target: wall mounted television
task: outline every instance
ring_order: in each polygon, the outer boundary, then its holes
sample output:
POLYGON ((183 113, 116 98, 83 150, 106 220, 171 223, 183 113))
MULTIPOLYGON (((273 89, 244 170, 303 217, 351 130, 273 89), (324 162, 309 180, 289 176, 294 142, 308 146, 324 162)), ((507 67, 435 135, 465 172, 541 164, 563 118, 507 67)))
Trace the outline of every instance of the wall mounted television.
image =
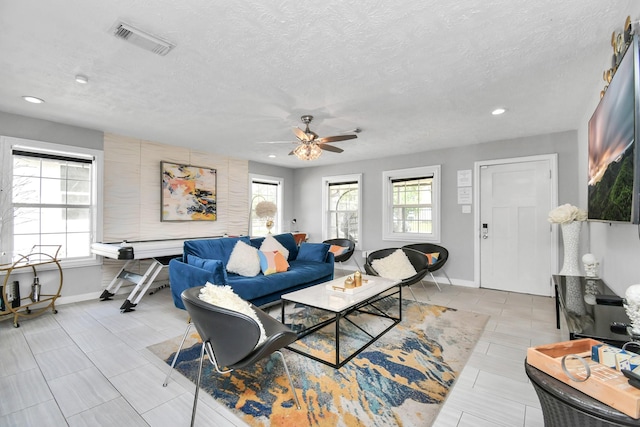
POLYGON ((640 224, 640 156, 636 141, 639 134, 640 120, 640 107, 638 91, 640 90, 638 36, 634 35, 626 52, 604 95, 601 99, 589 122, 588 128, 589 142, 588 151, 589 155, 588 168, 588 220, 640 224))

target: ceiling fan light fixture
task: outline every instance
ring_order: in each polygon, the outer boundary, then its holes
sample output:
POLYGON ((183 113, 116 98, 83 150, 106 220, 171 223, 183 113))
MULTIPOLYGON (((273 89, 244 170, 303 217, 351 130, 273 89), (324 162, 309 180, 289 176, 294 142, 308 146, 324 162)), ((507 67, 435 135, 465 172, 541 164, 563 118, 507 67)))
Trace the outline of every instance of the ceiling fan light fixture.
POLYGON ((318 159, 322 153, 322 149, 315 143, 304 143, 306 144, 301 144, 296 147, 293 152, 299 159, 308 161, 318 159))

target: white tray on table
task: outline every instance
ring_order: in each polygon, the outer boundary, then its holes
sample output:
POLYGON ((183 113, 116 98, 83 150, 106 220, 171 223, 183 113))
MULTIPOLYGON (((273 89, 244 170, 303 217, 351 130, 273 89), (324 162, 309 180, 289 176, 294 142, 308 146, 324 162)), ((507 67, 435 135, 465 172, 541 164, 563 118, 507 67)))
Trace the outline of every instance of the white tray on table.
POLYGON ((356 294, 365 290, 375 282, 369 279, 365 283, 365 279, 363 277, 362 285, 358 287, 348 288, 344 287, 344 282, 340 285, 336 285, 334 280, 330 283, 326 284, 326 289, 333 291, 337 293, 352 294, 356 294))

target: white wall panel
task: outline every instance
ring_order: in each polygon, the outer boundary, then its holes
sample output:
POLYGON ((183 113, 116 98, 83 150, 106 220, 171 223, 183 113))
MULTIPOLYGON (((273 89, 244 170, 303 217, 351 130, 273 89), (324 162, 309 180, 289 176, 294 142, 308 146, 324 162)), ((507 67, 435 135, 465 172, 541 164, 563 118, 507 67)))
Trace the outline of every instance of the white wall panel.
POLYGON ((140 230, 141 240, 159 240, 181 238, 190 236, 184 222, 161 222, 161 178, 160 167, 161 161, 184 164, 189 164, 189 149, 151 142, 142 140, 141 145, 141 159, 140 168, 141 172, 140 187, 140 230))
POLYGON ((246 160, 232 159, 211 153, 195 152, 183 147, 177 147, 159 143, 110 134, 105 134, 105 179, 104 242, 114 242, 123 240, 136 241, 217 236, 225 234, 246 234, 248 230, 249 205, 248 164, 246 160), (160 218, 161 200, 161 186, 160 165, 161 161, 189 164, 216 169, 216 185, 217 221, 208 221, 162 222, 160 218))
POLYGON ((248 172, 248 163, 241 160, 229 159, 229 166, 230 171, 229 175, 228 197, 230 201, 228 208, 229 221, 228 226, 229 230, 229 234, 235 235, 248 234, 249 220, 249 193, 250 195, 248 172))
MULTIPOLYGON (((193 152, 187 148, 173 146, 105 133, 104 145, 105 157, 104 216, 103 228, 104 242, 160 240, 219 236, 225 234, 247 234, 249 210, 248 161, 233 159, 211 153, 193 152), (161 161, 194 165, 216 169, 217 186, 216 199, 218 214, 216 221, 161 222, 160 218, 161 204, 161 182, 160 165, 161 161)), ((106 287, 124 265, 124 261, 105 259, 102 268, 102 288, 106 287)), ((137 261, 128 270, 142 274, 149 265, 149 261, 137 261)), ((163 269, 155 282, 167 281, 167 269, 163 269)), ((132 288, 128 286, 120 292, 130 292, 132 288)))
POLYGON ((140 209, 140 188, 138 184, 140 180, 140 145, 139 140, 109 134, 105 134, 104 147, 104 176, 103 242, 117 242, 125 239, 133 241, 140 240, 140 229, 139 225, 140 209))

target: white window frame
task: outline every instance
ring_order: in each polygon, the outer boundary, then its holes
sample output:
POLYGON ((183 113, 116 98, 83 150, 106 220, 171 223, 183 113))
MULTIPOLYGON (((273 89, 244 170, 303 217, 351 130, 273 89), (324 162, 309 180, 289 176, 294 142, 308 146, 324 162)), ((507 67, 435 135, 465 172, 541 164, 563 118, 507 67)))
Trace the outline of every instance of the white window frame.
POLYGON ((419 167, 387 171, 383 171, 383 195, 382 199, 383 223, 383 241, 394 241, 429 242, 440 243, 441 193, 441 165, 419 167), (393 231, 393 186, 392 181, 396 179, 407 179, 416 178, 433 175, 432 192, 432 223, 433 221, 432 233, 401 233, 393 231))
POLYGON ((362 227, 363 218, 362 213, 362 197, 363 193, 362 180, 362 174, 349 174, 345 175, 322 177, 322 210, 323 214, 322 229, 323 241, 334 237, 328 235, 329 229, 329 185, 337 183, 354 181, 357 182, 358 188, 358 240, 355 248, 361 251, 363 242, 362 227))
POLYGON ((277 209, 274 227, 272 230, 272 234, 277 234, 282 233, 284 229, 283 224, 283 211, 284 209, 283 204, 284 182, 284 178, 257 174, 249 174, 249 208, 250 210, 248 231, 250 236, 254 235, 252 228, 252 204, 254 196, 252 192, 253 190, 252 184, 256 181, 266 183, 278 185, 277 198, 277 209))
MULTIPOLYGON (((104 156, 103 151, 87 148, 5 136, 0 136, 0 154, 2 170, 0 174, 0 187, 3 191, 0 200, 0 208, 5 212, 7 206, 12 206, 12 199, 11 195, 12 185, 7 183, 13 183, 13 149, 45 154, 52 153, 74 157, 93 158, 92 178, 91 223, 91 236, 90 243, 101 242, 103 233, 102 225, 103 195, 103 174, 104 156)), ((14 250, 13 245, 13 217, 5 219, 0 232, 0 239, 3 243, 2 250, 12 254, 14 250)), ((91 253, 85 257, 69 259, 61 259, 59 264, 63 267, 79 267, 99 265, 100 261, 95 254, 91 253)))

